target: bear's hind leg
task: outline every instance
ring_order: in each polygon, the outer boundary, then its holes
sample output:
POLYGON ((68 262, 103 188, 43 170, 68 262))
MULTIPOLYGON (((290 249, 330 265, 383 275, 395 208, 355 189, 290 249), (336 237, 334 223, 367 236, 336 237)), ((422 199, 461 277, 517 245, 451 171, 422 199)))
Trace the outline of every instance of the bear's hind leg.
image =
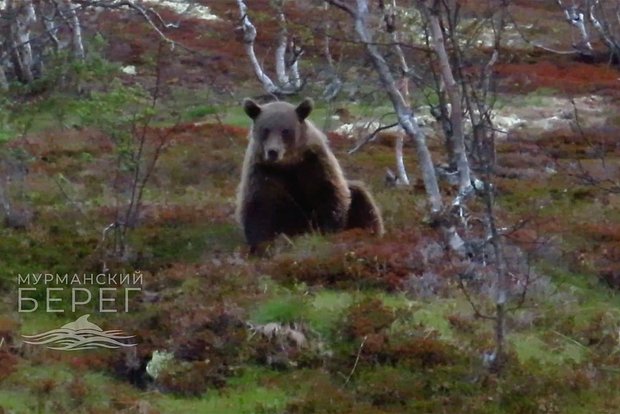
POLYGON ((351 202, 348 212, 346 229, 360 228, 368 230, 379 237, 384 234, 384 228, 381 213, 372 196, 361 182, 355 181, 349 181, 348 184, 351 194, 351 202))

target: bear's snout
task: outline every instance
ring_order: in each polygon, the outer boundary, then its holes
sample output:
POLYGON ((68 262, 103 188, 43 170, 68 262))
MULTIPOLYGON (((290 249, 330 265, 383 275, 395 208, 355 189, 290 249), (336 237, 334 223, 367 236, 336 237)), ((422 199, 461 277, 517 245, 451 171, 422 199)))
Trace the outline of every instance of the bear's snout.
POLYGON ((271 162, 274 162, 278 160, 279 154, 277 150, 271 149, 267 151, 267 160, 271 162))
POLYGON ((273 163, 281 162, 284 158, 285 149, 276 147, 276 146, 271 145, 263 149, 263 153, 262 157, 264 162, 273 163))

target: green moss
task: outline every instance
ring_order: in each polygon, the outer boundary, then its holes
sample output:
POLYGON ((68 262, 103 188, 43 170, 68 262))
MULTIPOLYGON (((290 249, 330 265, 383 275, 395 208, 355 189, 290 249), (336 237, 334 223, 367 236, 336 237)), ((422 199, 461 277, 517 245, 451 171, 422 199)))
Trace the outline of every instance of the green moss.
POLYGON ((561 365, 573 362, 582 362, 587 354, 587 349, 576 341, 555 332, 556 339, 555 343, 551 344, 534 334, 510 334, 509 340, 517 354, 520 361, 524 361, 533 360, 545 364, 561 365))
POLYGON ((330 335, 341 318, 344 311, 350 306, 354 299, 353 294, 346 292, 335 291, 329 290, 323 290, 314 295, 310 302, 305 315, 312 328, 318 332, 325 338, 330 335))
POLYGON ((31 335, 45 332, 49 330, 56 329, 67 323, 72 321, 71 317, 67 317, 66 315, 57 313, 49 313, 44 311, 45 304, 41 303, 38 305, 42 308, 39 312, 31 313, 21 313, 20 324, 21 322, 20 333, 24 335, 31 335))
POLYGON ((198 262, 205 254, 217 252, 232 252, 243 243, 238 227, 232 223, 208 223, 204 224, 190 223, 182 223, 178 224, 167 224, 155 227, 147 226, 137 228, 131 235, 133 248, 142 252, 142 256, 148 259, 148 263, 143 264, 144 268, 151 268, 179 261, 193 263, 198 262))
POLYGON ((195 120, 204 117, 208 115, 217 114, 217 109, 212 106, 208 106, 202 105, 200 106, 196 106, 191 108, 186 111, 186 115, 189 120, 195 120))
POLYGON ((26 390, 11 390, 7 389, 5 390, 0 390, 0 409, 17 414, 29 414, 37 411, 37 403, 33 399, 31 393, 26 390))
POLYGON ((230 108, 224 113, 223 120, 225 124, 241 127, 249 128, 251 125, 251 121, 248 117, 244 112, 240 104, 238 107, 234 107, 230 108))
POLYGON ((437 301, 430 303, 424 303, 421 308, 414 312, 412 318, 414 323, 421 323, 426 327, 437 331, 444 340, 454 340, 455 338, 449 323, 446 317, 449 313, 447 312, 453 312, 457 304, 452 301, 437 301))
POLYGON ((330 254, 332 247, 327 237, 319 233, 310 233, 294 237, 293 244, 287 252, 288 253, 293 256, 302 259, 306 257, 322 257, 330 254))
POLYGON ((415 194, 407 189, 400 188, 390 190, 378 191, 375 195, 376 201, 381 208, 383 219, 387 230, 409 228, 414 223, 419 223, 424 215, 424 198, 419 194, 415 194))
POLYGON ((25 234, 22 230, 16 230, 4 228, 0 229, 0 237, 2 241, 0 245, 0 265, 3 270, 0 278, 15 280, 18 274, 39 273, 45 272, 63 274, 67 273, 72 274, 79 270, 84 259, 95 250, 97 241, 93 238, 83 236, 81 230, 64 222, 54 222, 45 224, 39 223, 38 231, 25 234))
POLYGON ((280 390, 261 387, 258 387, 232 393, 225 392, 221 393, 212 392, 199 399, 188 399, 169 397, 164 397, 155 404, 165 413, 196 412, 219 414, 244 414, 273 413, 283 409, 288 400, 286 394, 280 390))
MULTIPOLYGON (((549 275, 552 279, 554 284, 557 288, 558 294, 567 294, 574 298, 578 303, 578 307, 569 310, 563 310, 565 317, 574 317, 576 323, 585 323, 595 315, 601 313, 609 313, 615 317, 620 319, 620 296, 617 291, 604 285, 596 278, 589 274, 585 274, 572 272, 566 269, 566 266, 558 266, 543 262, 540 266, 541 271, 549 275)), ((552 311, 555 305, 554 303, 544 304, 549 306, 549 312, 553 315, 552 311)))
MULTIPOLYGON (((88 412, 96 408, 111 410, 119 401, 119 397, 124 396, 130 401, 136 399, 137 391, 133 387, 100 372, 76 372, 63 363, 48 362, 40 365, 34 364, 22 364, 17 371, 3 381, 3 388, 0 392, 0 407, 12 412, 23 413, 37 412, 42 413, 69 412, 88 412)), ((84 353, 78 353, 73 356, 78 359, 84 353)))
POLYGON ((272 298, 261 304, 257 308, 251 315, 251 319, 254 323, 263 324, 272 322, 285 323, 289 323, 300 322, 304 320, 307 314, 306 310, 308 306, 305 299, 291 294, 287 294, 272 298))
POLYGON ((400 293, 393 294, 384 292, 377 291, 379 292, 368 292, 368 295, 371 296, 378 297, 382 301, 383 305, 387 307, 395 310, 400 309, 410 309, 414 306, 415 302, 408 298, 406 294, 400 293))
POLYGON ((362 400, 367 401, 376 406, 394 406, 403 408, 410 401, 423 397, 425 383, 420 374, 404 368, 388 366, 379 366, 372 369, 367 368, 363 369, 356 373, 354 382, 357 396, 362 400))
POLYGON ((265 380, 274 376, 268 371, 260 368, 248 367, 243 374, 230 380, 228 389, 220 391, 209 391, 200 398, 182 398, 165 395, 158 397, 155 404, 163 413, 194 412, 221 414, 269 414, 281 411, 290 398, 284 390, 262 385, 265 380))
MULTIPOLYGON (((405 309, 409 311, 399 318, 391 328, 392 333, 397 334, 406 334, 422 327, 429 332, 433 331, 437 333, 442 340, 458 344, 464 339, 458 336, 452 328, 449 319, 449 315, 471 315, 473 312, 470 305, 463 300, 457 299, 436 299, 429 301, 414 301, 408 300, 404 297, 400 297, 402 302, 391 302, 397 305, 396 309, 405 309)), ((385 302, 389 307, 390 301, 385 302)))

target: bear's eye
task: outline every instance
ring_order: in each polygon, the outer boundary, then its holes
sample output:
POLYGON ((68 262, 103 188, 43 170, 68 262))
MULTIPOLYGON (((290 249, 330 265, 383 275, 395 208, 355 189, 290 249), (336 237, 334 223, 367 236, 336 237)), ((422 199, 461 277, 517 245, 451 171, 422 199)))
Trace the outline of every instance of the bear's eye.
POLYGON ((283 139, 288 140, 292 139, 293 138, 293 134, 291 130, 289 129, 283 129, 282 131, 282 135, 283 139))

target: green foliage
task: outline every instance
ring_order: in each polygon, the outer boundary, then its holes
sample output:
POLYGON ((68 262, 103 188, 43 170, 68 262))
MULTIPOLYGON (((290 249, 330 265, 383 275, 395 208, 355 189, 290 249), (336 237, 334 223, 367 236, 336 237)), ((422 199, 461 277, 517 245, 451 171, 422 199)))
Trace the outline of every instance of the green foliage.
POLYGON ((389 366, 380 366, 373 369, 364 368, 357 374, 355 380, 355 391, 360 399, 368 401, 375 406, 392 406, 401 407, 406 406, 408 401, 419 399, 423 397, 423 386, 424 382, 420 374, 405 368, 389 366))
POLYGON ((543 363, 560 365, 572 362, 582 362, 586 354, 586 348, 580 343, 557 332, 550 334, 545 342, 540 336, 515 334, 511 336, 510 340, 520 361, 525 361, 534 360, 543 363))
POLYGON ((346 292, 327 290, 323 290, 314 295, 310 302, 310 304, 307 308, 307 313, 306 318, 314 330, 321 334, 324 337, 328 337, 333 334, 339 321, 342 317, 343 312, 349 307, 353 300, 353 294, 346 292))
POLYGON ((79 110, 83 103, 87 104, 98 97, 96 93, 90 100, 84 90, 96 90, 103 87, 113 80, 118 72, 118 65, 113 64, 104 58, 103 53, 105 42, 101 36, 97 35, 90 41, 85 60, 76 60, 69 51, 56 52, 50 56, 46 66, 46 70, 42 77, 27 85, 17 83, 12 86, 8 94, 0 99, 0 143, 32 130, 43 130, 51 124, 63 127, 79 121, 79 110))
POLYGON ((258 386, 254 386, 227 392, 210 392, 200 399, 187 399, 171 396, 162 396, 156 404, 164 413, 197 412, 219 414, 267 414, 279 412, 283 409, 287 402, 287 395, 281 390, 258 386))
POLYGON ((128 238, 134 248, 143 259, 137 261, 136 266, 149 269, 155 269, 177 260, 189 263, 199 262, 206 252, 219 251, 232 251, 242 241, 235 226, 229 223, 213 224, 200 222, 201 217, 197 216, 194 221, 187 223, 164 223, 157 225, 148 225, 136 228, 128 238))
POLYGON ((215 107, 202 105, 203 106, 198 106, 188 109, 186 113, 188 120, 194 120, 199 119, 208 115, 216 114, 217 110, 215 107))
POLYGON ((75 103, 74 111, 78 117, 81 125, 97 127, 124 143, 128 138, 127 128, 137 122, 144 121, 153 115, 153 109, 147 106, 149 98, 145 91, 139 86, 127 86, 122 84, 120 80, 114 78, 105 92, 92 91, 89 99, 75 103), (124 127, 120 132, 118 127, 124 127))
POLYGON ((52 223, 44 232, 25 237, 19 230, 0 228, 0 236, 4 242, 0 244, 0 263, 3 269, 0 279, 7 278, 15 278, 18 273, 26 274, 37 271, 46 271, 56 273, 73 273, 79 269, 82 262, 96 247, 97 241, 93 239, 86 239, 81 236, 79 230, 67 223, 52 223))
POLYGON ((264 324, 272 322, 287 323, 301 322, 307 313, 306 309, 308 305, 303 298, 290 294, 286 294, 271 299, 259 305, 250 318, 254 323, 264 324))
POLYGON ((435 331, 445 340, 452 341, 454 337, 448 317, 448 312, 458 306, 459 311, 464 312, 469 312, 468 304, 462 304, 451 300, 447 301, 437 300, 433 300, 429 302, 411 302, 412 312, 411 316, 399 319, 396 324, 392 328, 393 332, 398 332, 403 333, 410 332, 421 325, 430 331, 435 331))
MULTIPOLYGON (((3 382, 3 386, 0 392, 0 407, 15 413, 30 413, 34 412, 48 414, 59 412, 87 412, 95 410, 111 410, 113 406, 120 407, 127 407, 137 400, 137 392, 132 387, 102 373, 93 371, 76 373, 71 365, 55 362, 43 364, 24 364, 13 374, 3 382)), ((74 361, 81 361, 84 357, 84 353, 74 355, 74 361)))

